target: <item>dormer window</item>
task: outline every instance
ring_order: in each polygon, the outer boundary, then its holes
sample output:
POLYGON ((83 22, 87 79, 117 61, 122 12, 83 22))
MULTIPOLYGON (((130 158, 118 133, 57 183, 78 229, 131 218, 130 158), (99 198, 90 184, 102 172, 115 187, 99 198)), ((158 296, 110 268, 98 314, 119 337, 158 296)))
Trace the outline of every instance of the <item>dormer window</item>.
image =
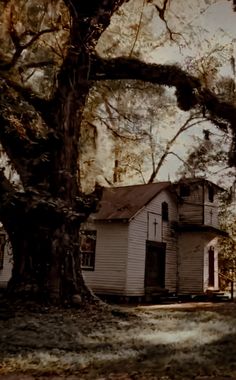
POLYGON ((213 203, 214 201, 214 190, 213 186, 209 186, 208 189, 208 198, 209 202, 213 203))
POLYGON ((188 197, 190 194, 190 186, 189 186, 185 184, 181 184, 180 187, 180 196, 183 197, 188 197))
POLYGON ((162 204, 162 220, 164 221, 168 221, 169 219, 168 203, 164 202, 162 204))

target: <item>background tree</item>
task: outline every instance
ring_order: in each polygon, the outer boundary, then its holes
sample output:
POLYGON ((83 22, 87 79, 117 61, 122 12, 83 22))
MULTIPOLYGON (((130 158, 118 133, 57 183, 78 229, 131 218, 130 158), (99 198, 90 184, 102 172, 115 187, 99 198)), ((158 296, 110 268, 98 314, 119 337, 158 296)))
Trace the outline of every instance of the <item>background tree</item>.
MULTIPOLYGON (((86 102, 91 88, 96 81, 137 80, 176 88, 177 105, 186 112, 195 107, 203 107, 213 117, 218 128, 230 131, 233 135, 233 142, 229 157, 230 163, 234 165, 235 155, 235 142, 236 108, 231 104, 223 101, 212 91, 203 87, 200 80, 175 65, 148 63, 136 58, 128 57, 105 58, 97 53, 96 47, 101 36, 108 27, 115 12, 121 12, 130 3, 123 0, 65 0, 43 1, 39 3, 35 0, 10 0, 0 3, 1 23, 0 88, 1 92, 0 107, 0 139, 3 149, 19 177, 21 188, 16 188, 2 170, 0 174, 0 218, 11 242, 14 260, 13 273, 9 286, 10 291, 29 291, 55 302, 76 302, 80 299, 91 299, 91 294, 85 286, 80 267, 79 242, 79 227, 96 205, 100 193, 97 187, 93 193, 87 195, 82 192, 80 180, 79 153, 84 148, 81 144, 81 125, 86 102)), ((162 22, 166 15, 165 9, 156 4, 155 8, 162 22)), ((145 7, 153 7, 153 4, 146 3, 145 7)))

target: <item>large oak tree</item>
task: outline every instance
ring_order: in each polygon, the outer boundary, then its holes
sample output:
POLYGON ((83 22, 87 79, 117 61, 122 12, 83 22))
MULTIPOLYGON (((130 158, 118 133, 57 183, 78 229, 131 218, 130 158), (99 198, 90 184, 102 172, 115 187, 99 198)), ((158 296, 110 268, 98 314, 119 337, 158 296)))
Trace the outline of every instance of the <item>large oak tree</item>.
MULTIPOLYGON (((187 111, 195 107, 209 113, 217 126, 232 133, 233 139, 229 157, 230 164, 234 166, 236 155, 236 108, 232 104, 222 101, 212 91, 203 87, 201 81, 174 65, 149 64, 130 57, 121 57, 106 59, 97 55, 96 46, 102 33, 108 28, 112 17, 127 0, 85 0, 43 1, 39 4, 33 0, 23 1, 6 0, 1 2, 2 25, 4 32, 1 41, 0 70, 1 74, 0 85, 1 92, 0 103, 0 142, 12 166, 19 176, 19 185, 15 187, 2 169, 0 173, 0 218, 11 242, 14 262, 12 279, 9 284, 9 291, 29 291, 57 302, 73 301, 78 294, 84 299, 90 299, 91 294, 85 286, 80 267, 79 242, 79 227, 94 209, 100 195, 97 187, 92 194, 86 195, 81 191, 79 170, 80 128, 84 110, 89 91, 95 81, 108 80, 140 80, 170 87, 175 87, 178 106, 187 111), (48 76, 48 86, 44 87, 41 80, 41 75, 48 76)), ((168 1, 164 0, 163 7, 155 6, 160 16, 165 22, 165 11, 168 1)), ((174 34, 168 29, 171 39, 174 34)))

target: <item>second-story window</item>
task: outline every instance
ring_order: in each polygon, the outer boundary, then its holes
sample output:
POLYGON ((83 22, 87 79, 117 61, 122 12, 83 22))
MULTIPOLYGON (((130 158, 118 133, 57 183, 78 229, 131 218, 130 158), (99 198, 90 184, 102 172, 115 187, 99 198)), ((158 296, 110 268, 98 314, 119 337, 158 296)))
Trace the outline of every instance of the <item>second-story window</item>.
POLYGON ((180 187, 180 196, 182 197, 186 197, 190 195, 190 188, 189 186, 185 184, 181 184, 180 187))
POLYGON ((213 186, 209 186, 208 189, 208 198, 209 202, 213 203, 214 201, 214 190, 213 186))
POLYGON ((164 221, 168 221, 169 219, 169 215, 168 204, 167 202, 163 202, 162 205, 162 220, 164 221))

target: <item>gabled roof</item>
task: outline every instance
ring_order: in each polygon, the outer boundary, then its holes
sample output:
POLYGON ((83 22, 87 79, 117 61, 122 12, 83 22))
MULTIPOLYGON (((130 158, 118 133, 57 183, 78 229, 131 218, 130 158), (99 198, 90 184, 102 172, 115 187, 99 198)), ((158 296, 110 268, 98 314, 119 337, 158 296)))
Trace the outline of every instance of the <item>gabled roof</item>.
POLYGON ((219 191, 225 191, 225 189, 216 184, 211 181, 210 181, 203 177, 192 177, 190 178, 182 178, 176 182, 174 184, 175 187, 179 187, 178 186, 183 184, 187 184, 191 186, 192 185, 201 183, 205 183, 214 187, 219 191))
POLYGON ((151 201, 157 194, 171 186, 171 182, 160 182, 158 183, 153 183, 149 184, 128 186, 120 187, 108 188, 104 188, 102 198, 99 204, 97 213, 92 216, 97 220, 128 220, 133 217, 136 213, 151 201))

